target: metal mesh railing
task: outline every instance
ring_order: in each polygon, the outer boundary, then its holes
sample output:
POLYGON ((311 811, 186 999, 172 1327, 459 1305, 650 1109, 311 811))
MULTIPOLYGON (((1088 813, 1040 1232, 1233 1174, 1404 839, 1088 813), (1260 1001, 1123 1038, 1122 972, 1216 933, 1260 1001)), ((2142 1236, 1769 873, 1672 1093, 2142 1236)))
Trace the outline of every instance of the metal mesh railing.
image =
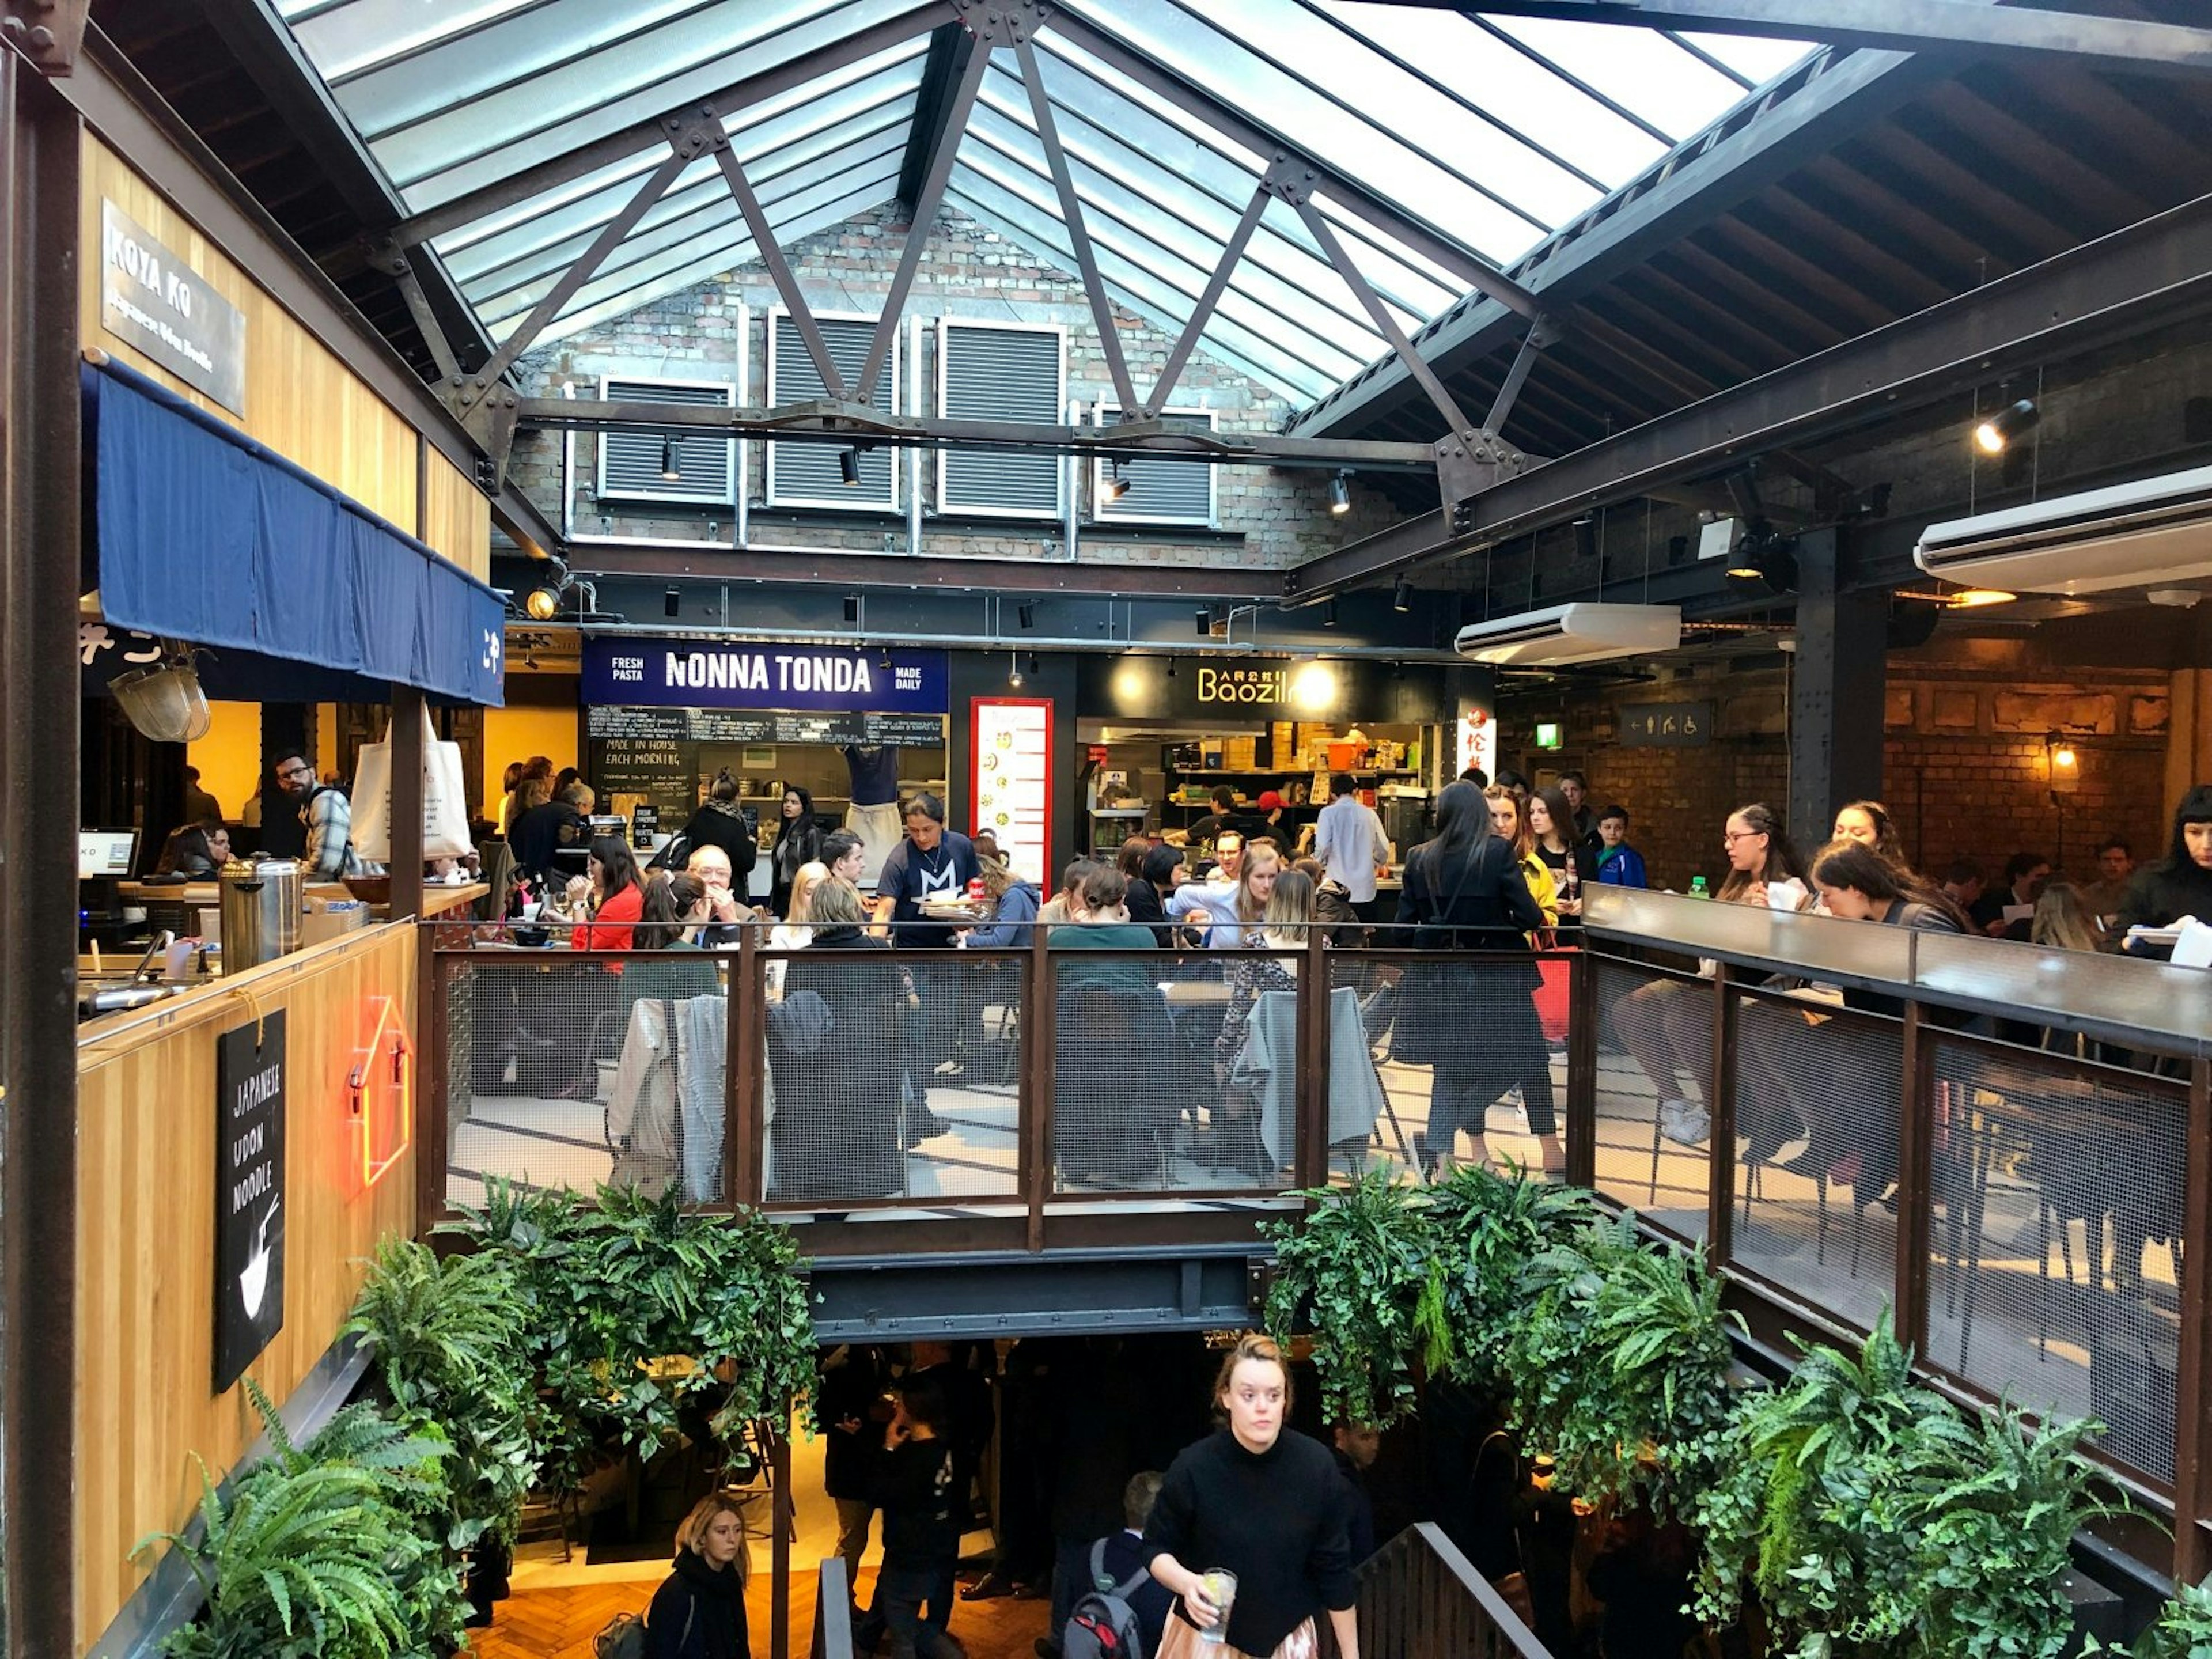
POLYGON ((1431 1174, 1449 1161, 1486 1157, 1496 1165, 1517 1164, 1534 1172, 1563 1161, 1565 1090, 1565 959, 1494 953, 1470 954, 1407 951, 1382 957, 1340 957, 1333 961, 1329 1142, 1331 1176, 1340 1177, 1380 1161, 1431 1174))
POLYGON ((1741 993, 1736 1005, 1735 1094, 1740 1218, 1735 1228, 1729 1259, 1856 1326, 1869 1328, 1894 1291, 1896 1253, 1894 1213, 1881 1203, 1897 1179, 1904 1082, 1901 1024, 1808 996, 1741 993))
POLYGON ((1597 1019, 1595 1188, 1686 1238, 1704 1238, 1708 1230, 1707 1195, 1711 1178, 1709 1112, 1712 1094, 1711 985, 1598 954, 1592 958, 1592 1000, 1597 1019))
POLYGON ((1935 1121, 1928 1359, 1992 1394, 2005 1394, 2031 1408, 2096 1416, 2108 1425, 2106 1450, 2123 1462, 2161 1481, 2172 1480, 2185 1183, 2185 1091, 2149 1074, 2086 1063, 2077 1057, 1945 1035, 1934 1039, 1935 1121))
POLYGON ((1019 1191, 1017 1057, 1024 998, 1020 957, 939 951, 817 948, 769 957, 780 969, 777 1000, 765 1009, 765 1195, 769 1203, 834 1207, 883 1201, 1016 1196, 1019 1191))
POLYGON ((599 1182, 629 1182, 656 1194, 678 1185, 691 1202, 716 1202, 720 1194, 726 1039, 726 969, 714 957, 697 952, 647 952, 623 957, 483 951, 441 958, 445 1063, 446 1192, 449 1204, 479 1202, 489 1178, 587 1191, 599 1182))

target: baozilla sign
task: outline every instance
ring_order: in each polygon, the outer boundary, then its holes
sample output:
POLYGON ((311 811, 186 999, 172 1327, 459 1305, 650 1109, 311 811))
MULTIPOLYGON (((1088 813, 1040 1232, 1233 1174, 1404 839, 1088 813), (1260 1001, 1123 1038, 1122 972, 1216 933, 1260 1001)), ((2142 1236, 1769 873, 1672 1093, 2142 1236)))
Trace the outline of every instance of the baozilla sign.
POLYGON ((949 708, 949 677, 945 653, 940 651, 861 651, 846 647, 601 636, 584 641, 580 695, 586 706, 630 706, 838 712, 905 712, 944 714, 949 708))

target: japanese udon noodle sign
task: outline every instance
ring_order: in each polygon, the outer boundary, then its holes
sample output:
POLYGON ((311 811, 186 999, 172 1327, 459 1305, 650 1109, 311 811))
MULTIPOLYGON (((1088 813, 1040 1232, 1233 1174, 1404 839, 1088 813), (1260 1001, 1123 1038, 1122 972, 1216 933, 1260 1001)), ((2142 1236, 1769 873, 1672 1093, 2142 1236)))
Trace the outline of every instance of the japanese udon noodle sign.
POLYGON ((217 1048, 216 1253, 215 1299, 214 1389, 219 1394, 230 1387, 274 1338, 283 1324, 283 1218, 287 1069, 285 1013, 280 1010, 221 1034, 217 1048))

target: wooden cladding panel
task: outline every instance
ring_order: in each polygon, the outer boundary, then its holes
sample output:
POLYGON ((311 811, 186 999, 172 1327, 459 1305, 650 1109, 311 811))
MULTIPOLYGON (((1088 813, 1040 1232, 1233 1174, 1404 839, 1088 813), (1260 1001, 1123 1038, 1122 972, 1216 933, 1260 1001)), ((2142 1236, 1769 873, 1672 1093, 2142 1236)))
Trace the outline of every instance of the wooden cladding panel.
POLYGON ((197 1452, 218 1480, 260 1431, 242 1385, 212 1395, 218 1036, 264 1012, 288 1010, 284 1327, 246 1372, 282 1403, 332 1342, 359 1286, 363 1261, 380 1236, 415 1230, 413 1152, 365 1190, 346 1085, 357 1044, 369 1040, 372 999, 397 998, 415 1031, 415 930, 404 924, 368 930, 240 975, 235 987, 203 993, 165 1024, 80 1048, 76 1401, 76 1650, 82 1653, 112 1620, 147 1575, 129 1552, 148 1533, 182 1527, 200 1496, 197 1452))
MULTIPOLYGON (((410 534, 417 531, 417 433, 289 313, 262 291, 163 196, 99 140, 87 135, 81 208, 80 327, 82 342, 100 349, 283 455, 410 534), (112 199, 246 315, 246 410, 242 418, 190 386, 101 325, 101 204, 112 199)), ((479 578, 489 572, 489 505, 444 456, 432 452, 425 542, 479 578)))
POLYGON ((489 503, 468 478, 441 453, 433 449, 428 454, 428 484, 422 539, 478 580, 489 580, 490 566, 490 522, 489 503))

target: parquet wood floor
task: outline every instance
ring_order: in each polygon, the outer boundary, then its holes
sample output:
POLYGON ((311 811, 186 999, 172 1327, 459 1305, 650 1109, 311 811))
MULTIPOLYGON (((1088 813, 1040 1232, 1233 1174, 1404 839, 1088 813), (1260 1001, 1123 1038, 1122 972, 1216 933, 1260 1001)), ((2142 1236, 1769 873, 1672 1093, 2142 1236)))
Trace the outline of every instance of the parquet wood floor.
MULTIPOLYGON (((643 1611, 659 1580, 657 1576, 626 1582, 535 1587, 519 1585, 511 1598, 499 1604, 494 1627, 476 1632, 471 1651, 476 1659, 592 1659, 592 1639, 617 1613, 643 1611)), ((1047 1632, 1049 1602, 1006 1599, 957 1604, 950 1626, 973 1659, 1031 1659, 1032 1641, 1047 1632)), ((817 1577, 811 1571, 792 1575, 790 1659, 807 1659, 811 1645, 817 1577)), ((769 1579, 758 1573, 748 1589, 748 1616, 755 1659, 769 1659, 769 1579)), ((863 1600, 873 1585, 873 1570, 864 1570, 860 1578, 863 1600)))

